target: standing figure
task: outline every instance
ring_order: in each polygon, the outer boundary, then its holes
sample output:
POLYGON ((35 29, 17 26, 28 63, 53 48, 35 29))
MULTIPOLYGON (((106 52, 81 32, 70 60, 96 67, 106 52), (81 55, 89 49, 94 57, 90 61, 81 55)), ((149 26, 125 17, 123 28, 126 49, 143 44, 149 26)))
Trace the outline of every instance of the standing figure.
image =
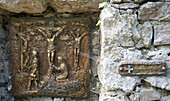
POLYGON ((29 68, 30 72, 30 77, 29 78, 27 91, 28 90, 32 89, 31 88, 31 83, 33 80, 36 87, 37 88, 38 87, 38 83, 37 83, 39 79, 38 65, 37 51, 35 50, 33 50, 32 53, 33 61, 32 59, 32 64, 29 68))
POLYGON ((58 56, 57 60, 58 58, 58 66, 56 66, 52 64, 53 69, 62 73, 62 74, 57 77, 56 76, 56 80, 59 80, 66 79, 68 75, 68 70, 67 66, 65 62, 61 56, 58 56))
POLYGON ((24 41, 21 51, 21 70, 23 71, 25 67, 26 69, 26 64, 27 64, 29 59, 29 55, 27 51, 28 45, 28 41, 30 41, 30 38, 27 34, 26 38, 24 38, 22 33, 17 33, 20 38, 24 41), (24 62, 24 58, 25 56, 25 60, 24 62))
POLYGON ((77 68, 78 66, 79 55, 80 51, 81 39, 86 35, 88 34, 86 32, 81 35, 78 33, 76 33, 76 36, 71 30, 71 33, 75 40, 74 49, 74 63, 75 61, 74 67, 77 68))
POLYGON ((55 37, 57 37, 63 30, 66 26, 64 25, 63 27, 59 29, 59 31, 52 36, 52 35, 49 31, 44 28, 40 27, 38 28, 39 32, 41 32, 47 39, 48 45, 47 49, 48 53, 48 58, 49 66, 52 62, 53 64, 54 54, 55 49, 53 48, 55 48, 54 45, 54 41, 55 37), (45 30, 46 32, 46 33, 42 31, 45 30))

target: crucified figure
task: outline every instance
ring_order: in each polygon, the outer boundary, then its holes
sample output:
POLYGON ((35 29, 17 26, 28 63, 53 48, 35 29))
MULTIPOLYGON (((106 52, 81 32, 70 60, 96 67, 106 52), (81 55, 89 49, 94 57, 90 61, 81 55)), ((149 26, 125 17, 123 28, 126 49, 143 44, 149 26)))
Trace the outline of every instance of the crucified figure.
POLYGON ((75 40, 74 49, 74 60, 75 64, 74 67, 77 68, 78 66, 78 62, 80 50, 81 40, 86 34, 87 36, 87 33, 86 32, 81 35, 79 33, 75 33, 77 34, 75 35, 72 30, 71 33, 72 37, 73 36, 75 40))
POLYGON ((54 45, 54 41, 55 37, 56 37, 62 32, 65 27, 66 29, 66 25, 65 24, 62 28, 58 29, 60 31, 56 32, 52 37, 52 35, 49 31, 42 27, 37 28, 37 30, 43 34, 47 39, 48 45, 47 49, 48 53, 48 58, 49 66, 52 62, 53 64, 54 54, 54 50, 55 52, 54 47, 55 49, 54 45), (43 31, 44 29, 46 32, 46 33, 43 31))
POLYGON ((30 41, 30 38, 27 34, 26 38, 23 37, 23 33, 17 33, 18 36, 24 41, 21 51, 21 70, 23 70, 26 66, 27 62, 28 64, 29 56, 27 51, 28 45, 28 41, 30 41), (24 62, 24 56, 26 58, 24 62))

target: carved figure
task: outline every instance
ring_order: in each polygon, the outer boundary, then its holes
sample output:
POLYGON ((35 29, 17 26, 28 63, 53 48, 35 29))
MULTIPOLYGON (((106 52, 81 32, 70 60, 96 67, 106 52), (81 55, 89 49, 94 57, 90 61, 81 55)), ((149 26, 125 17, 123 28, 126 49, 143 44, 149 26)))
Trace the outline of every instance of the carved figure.
POLYGON ((27 51, 28 45, 28 41, 30 41, 30 38, 27 34, 26 38, 24 38, 22 33, 17 33, 20 38, 24 41, 24 43, 21 50, 21 70, 22 70, 26 67, 26 63, 27 64, 29 59, 29 55, 27 51), (25 60, 24 62, 24 58, 25 56, 25 60))
POLYGON ((58 66, 56 66, 52 64, 52 66, 54 69, 54 70, 62 72, 62 74, 57 77, 56 76, 56 80, 59 80, 66 79, 68 75, 68 70, 67 66, 65 62, 61 56, 58 56, 58 66))
POLYGON ((54 47, 55 49, 54 45, 54 41, 55 37, 57 37, 63 30, 66 26, 64 25, 63 27, 59 29, 59 31, 52 36, 52 35, 49 31, 44 28, 40 27, 38 28, 39 32, 40 32, 47 38, 48 46, 47 51, 48 49, 48 58, 49 64, 52 63, 53 63, 54 55, 54 50, 55 52, 54 47), (47 34, 44 32, 43 31, 44 29, 47 33, 47 34))
POLYGON ((81 35, 78 33, 76 33, 76 36, 71 30, 71 33, 75 40, 74 49, 74 61, 75 63, 74 67, 77 68, 78 66, 78 62, 80 50, 81 40, 86 34, 87 36, 87 33, 86 32, 81 35))
POLYGON ((38 87, 38 83, 37 83, 39 79, 38 65, 38 61, 37 52, 38 51, 34 50, 32 52, 33 61, 32 59, 32 65, 28 68, 30 71, 30 75, 28 83, 28 87, 27 90, 30 90, 31 88, 31 82, 34 81, 35 86, 38 87))

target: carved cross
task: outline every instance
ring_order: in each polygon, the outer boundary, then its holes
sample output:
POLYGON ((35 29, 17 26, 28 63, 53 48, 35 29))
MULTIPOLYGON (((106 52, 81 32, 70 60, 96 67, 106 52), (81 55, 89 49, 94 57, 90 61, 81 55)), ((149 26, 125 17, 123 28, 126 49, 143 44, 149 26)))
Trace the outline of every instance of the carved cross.
POLYGON ((132 73, 130 72, 133 71, 133 67, 132 69, 130 65, 127 65, 129 66, 124 69, 128 71, 128 73, 132 73))

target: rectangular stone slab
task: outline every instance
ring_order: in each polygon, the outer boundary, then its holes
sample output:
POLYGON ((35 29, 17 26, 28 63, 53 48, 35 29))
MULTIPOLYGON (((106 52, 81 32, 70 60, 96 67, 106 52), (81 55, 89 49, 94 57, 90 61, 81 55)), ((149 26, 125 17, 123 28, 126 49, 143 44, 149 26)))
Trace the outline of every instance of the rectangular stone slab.
POLYGON ((156 76, 165 75, 166 71, 165 62, 156 60, 157 61, 152 60, 154 61, 150 60, 139 60, 137 61, 124 61, 119 64, 118 69, 120 75, 125 76, 150 76, 154 75, 156 76))
POLYGON ((10 18, 7 27, 9 31, 10 35, 12 48, 11 47, 12 61, 12 65, 13 71, 12 69, 13 79, 13 90, 14 96, 40 96, 61 97, 69 97, 86 98, 88 95, 88 85, 89 75, 88 71, 89 65, 89 35, 91 22, 89 18, 85 18, 81 17, 77 18, 40 18, 35 17, 33 18, 10 18))

